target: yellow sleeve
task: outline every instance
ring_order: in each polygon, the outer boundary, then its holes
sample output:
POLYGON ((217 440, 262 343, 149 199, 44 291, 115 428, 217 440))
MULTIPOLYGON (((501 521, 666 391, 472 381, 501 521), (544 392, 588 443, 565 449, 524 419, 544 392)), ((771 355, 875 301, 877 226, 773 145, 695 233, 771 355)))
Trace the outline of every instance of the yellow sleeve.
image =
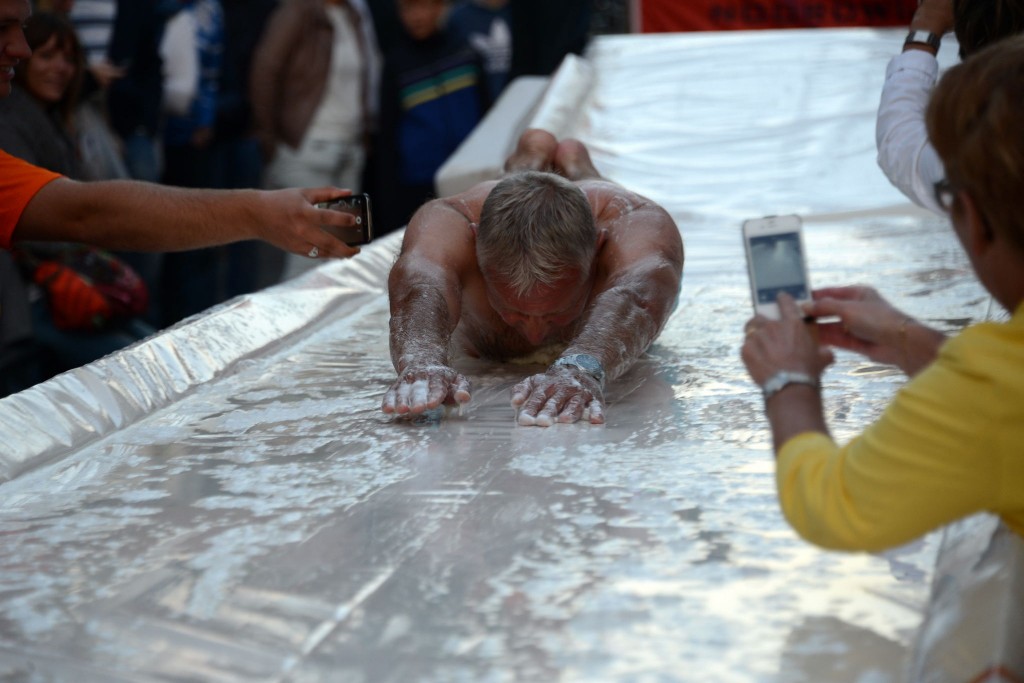
POLYGON ((998 393, 992 390, 992 378, 961 361, 964 344, 949 343, 936 362, 901 389, 878 421, 840 449, 825 433, 803 433, 791 439, 780 449, 776 474, 780 502, 784 516, 801 536, 813 543, 832 549, 875 551, 905 543, 937 527, 971 513, 990 508, 998 495, 1000 466, 997 429, 992 429, 993 415, 999 414, 998 393))

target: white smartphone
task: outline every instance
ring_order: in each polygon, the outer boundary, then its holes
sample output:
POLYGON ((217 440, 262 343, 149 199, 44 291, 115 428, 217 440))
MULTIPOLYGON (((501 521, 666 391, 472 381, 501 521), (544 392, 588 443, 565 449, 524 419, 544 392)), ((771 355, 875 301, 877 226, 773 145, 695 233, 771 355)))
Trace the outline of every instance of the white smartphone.
POLYGON ((780 316, 777 303, 777 294, 785 291, 799 303, 812 300, 802 235, 802 222, 797 215, 786 215, 747 220, 743 223, 742 230, 755 312, 777 320, 780 316))

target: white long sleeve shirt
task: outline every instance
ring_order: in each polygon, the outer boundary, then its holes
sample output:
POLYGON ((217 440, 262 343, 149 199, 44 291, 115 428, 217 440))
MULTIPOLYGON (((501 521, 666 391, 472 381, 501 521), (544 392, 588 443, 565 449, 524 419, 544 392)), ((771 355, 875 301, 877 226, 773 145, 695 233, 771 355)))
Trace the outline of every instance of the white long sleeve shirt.
POLYGON ((916 204, 939 214, 945 214, 934 198, 933 184, 946 176, 942 163, 928 139, 925 120, 925 113, 931 92, 937 80, 939 68, 937 58, 924 50, 908 50, 893 58, 888 65, 876 123, 877 162, 891 183, 916 204))

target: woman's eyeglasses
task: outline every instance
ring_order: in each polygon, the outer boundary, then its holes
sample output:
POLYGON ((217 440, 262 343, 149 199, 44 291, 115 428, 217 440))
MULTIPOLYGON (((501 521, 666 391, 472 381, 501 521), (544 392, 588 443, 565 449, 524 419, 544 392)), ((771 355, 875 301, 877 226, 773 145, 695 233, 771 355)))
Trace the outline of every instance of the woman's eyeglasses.
POLYGON ((948 180, 943 179, 934 183, 933 187, 934 197, 938 205, 947 213, 951 211, 956 192, 948 180))

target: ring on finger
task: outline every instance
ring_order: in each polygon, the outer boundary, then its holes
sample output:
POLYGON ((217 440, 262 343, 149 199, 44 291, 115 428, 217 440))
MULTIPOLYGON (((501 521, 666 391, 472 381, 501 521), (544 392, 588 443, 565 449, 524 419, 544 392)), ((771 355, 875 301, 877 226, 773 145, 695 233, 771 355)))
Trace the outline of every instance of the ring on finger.
POLYGON ((317 246, 313 246, 309 251, 308 253, 308 257, 316 259, 319 255, 319 249, 317 246))

